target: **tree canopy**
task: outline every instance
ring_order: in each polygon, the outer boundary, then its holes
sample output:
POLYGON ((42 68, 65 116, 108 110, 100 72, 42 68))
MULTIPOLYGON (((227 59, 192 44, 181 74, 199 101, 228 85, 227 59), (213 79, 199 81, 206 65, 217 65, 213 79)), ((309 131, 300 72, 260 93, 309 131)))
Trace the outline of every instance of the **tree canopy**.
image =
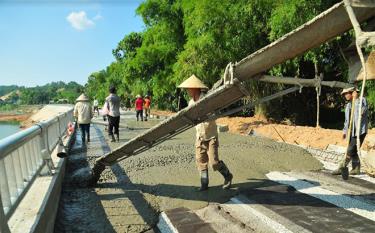
MULTIPOLYGON (((151 94, 158 107, 164 109, 176 110, 178 90, 177 85, 194 73, 208 85, 212 86, 222 75, 227 64, 241 59, 277 39, 306 22, 339 1, 335 0, 219 0, 146 0, 141 3, 136 12, 144 20, 145 28, 142 32, 134 32, 124 36, 112 52, 116 60, 105 69, 91 74, 86 85, 86 89, 89 95, 103 101, 110 85, 115 85, 120 96, 125 99, 132 98, 138 94, 151 94)), ((347 77, 347 65, 340 51, 348 46, 353 38, 351 31, 298 57, 288 61, 271 69, 269 73, 274 75, 297 76, 304 78, 314 78, 317 72, 325 74, 325 80, 338 80, 345 81, 347 77)), ((286 97, 277 102, 272 102, 273 106, 266 105, 262 107, 266 115, 292 118, 295 123, 299 121, 295 114, 311 114, 303 117, 302 123, 309 124, 315 119, 315 89, 303 93, 301 98, 286 97)), ((257 98, 281 88, 277 85, 258 84, 254 82, 249 85, 253 95, 252 98, 257 98)), ((330 106, 333 97, 339 99, 334 105, 337 111, 341 109, 343 101, 335 90, 323 89, 323 105, 330 106)))

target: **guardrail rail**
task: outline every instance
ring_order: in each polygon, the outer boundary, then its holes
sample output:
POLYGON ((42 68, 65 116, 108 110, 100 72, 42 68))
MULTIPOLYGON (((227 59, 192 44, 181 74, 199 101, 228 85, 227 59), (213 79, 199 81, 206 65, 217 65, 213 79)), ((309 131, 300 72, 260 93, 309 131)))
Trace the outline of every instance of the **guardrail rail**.
MULTIPOLYGON (((68 122, 73 122, 73 108, 46 121, 43 121, 27 129, 0 140, 0 208, 0 217, 5 218, 5 225, 14 212, 31 185, 35 179, 39 176, 42 169, 45 165, 48 165, 46 161, 51 160, 51 154, 67 131, 68 122)), ((0 223, 3 227, 0 227, 0 232, 9 231, 8 226, 4 226, 3 219, 0 223)))

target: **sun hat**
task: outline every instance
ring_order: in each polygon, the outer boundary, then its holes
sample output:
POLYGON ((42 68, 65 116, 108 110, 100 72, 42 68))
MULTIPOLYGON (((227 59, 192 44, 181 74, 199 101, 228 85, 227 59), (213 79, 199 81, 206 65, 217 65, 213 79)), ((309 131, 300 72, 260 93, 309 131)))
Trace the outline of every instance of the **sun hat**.
POLYGON ((76 102, 82 102, 89 101, 88 97, 84 94, 81 94, 76 100, 76 102))
POLYGON ((198 78, 193 74, 192 76, 187 79, 182 83, 177 87, 179 88, 193 88, 208 89, 208 87, 198 78))
POLYGON ((359 90, 355 87, 348 87, 350 88, 345 88, 342 90, 341 95, 345 95, 346 93, 350 93, 356 91, 358 92, 359 90))

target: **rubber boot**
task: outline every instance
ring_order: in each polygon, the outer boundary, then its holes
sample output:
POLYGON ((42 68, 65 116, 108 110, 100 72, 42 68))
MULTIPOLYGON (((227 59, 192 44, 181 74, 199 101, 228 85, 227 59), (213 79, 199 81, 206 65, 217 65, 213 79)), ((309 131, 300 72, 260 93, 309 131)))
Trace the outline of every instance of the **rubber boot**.
POLYGON ((229 189, 231 186, 232 181, 233 177, 233 176, 230 172, 228 168, 223 161, 219 161, 219 167, 218 171, 222 174, 225 180, 224 179, 224 183, 222 187, 224 189, 229 189))
POLYGON ((113 134, 111 136, 111 142, 115 142, 116 140, 113 134))
POLYGON ((343 171, 346 168, 350 161, 350 158, 345 157, 339 164, 339 167, 330 174, 335 175, 341 175, 343 171))
POLYGON ((207 169, 205 170, 200 171, 201 187, 197 190, 200 191, 204 191, 208 189, 209 179, 208 175, 208 171, 207 169))
POLYGON ((353 159, 352 162, 352 169, 349 174, 352 175, 359 175, 360 173, 360 163, 359 159, 353 159))

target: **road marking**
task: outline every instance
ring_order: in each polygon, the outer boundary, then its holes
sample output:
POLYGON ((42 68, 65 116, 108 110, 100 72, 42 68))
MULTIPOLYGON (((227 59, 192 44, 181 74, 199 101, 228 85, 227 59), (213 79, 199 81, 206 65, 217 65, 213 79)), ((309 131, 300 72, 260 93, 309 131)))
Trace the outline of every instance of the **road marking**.
POLYGON ((375 221, 375 206, 358 200, 354 198, 328 190, 302 180, 300 180, 286 174, 279 172, 271 172, 266 175, 270 180, 280 183, 288 185, 294 187, 297 191, 314 197, 337 206, 373 221, 375 221))
POLYGON ((263 214, 254 208, 247 204, 242 202, 242 201, 235 197, 234 197, 230 199, 231 201, 245 210, 251 213, 258 218, 268 226, 277 232, 284 233, 292 233, 292 231, 291 231, 279 223, 275 221, 267 216, 263 214))
POLYGON ((167 215, 163 212, 162 212, 159 217, 159 223, 158 221, 157 226, 161 233, 178 233, 178 231, 173 225, 167 215))

